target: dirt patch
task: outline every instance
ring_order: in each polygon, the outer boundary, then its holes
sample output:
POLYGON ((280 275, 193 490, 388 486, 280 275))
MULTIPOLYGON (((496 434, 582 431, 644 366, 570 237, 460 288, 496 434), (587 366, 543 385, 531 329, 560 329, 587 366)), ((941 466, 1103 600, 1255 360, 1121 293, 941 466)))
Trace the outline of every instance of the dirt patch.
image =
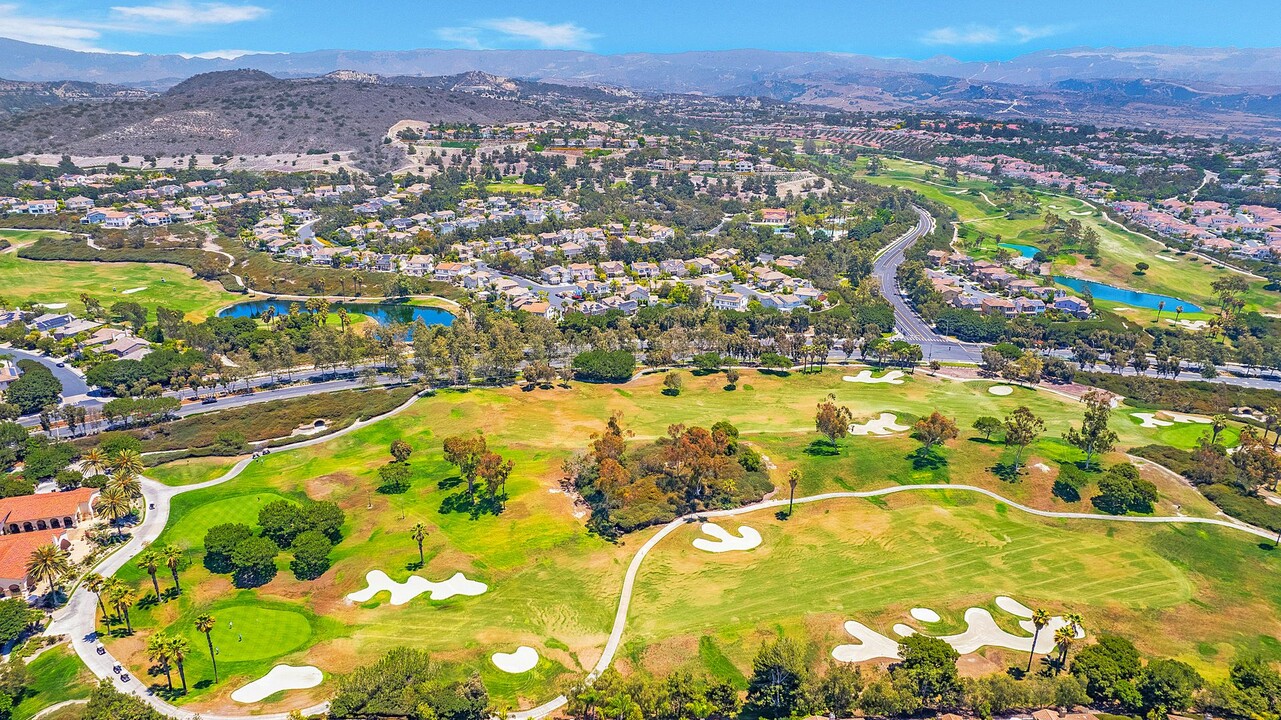
POLYGON ((312 478, 306 482, 305 489, 307 496, 315 500, 332 500, 336 497, 342 498, 336 501, 345 510, 350 510, 358 504, 359 499, 355 497, 356 494, 348 492, 346 497, 342 497, 342 491, 349 491, 353 488, 359 486, 359 480, 353 474, 342 472, 312 478))

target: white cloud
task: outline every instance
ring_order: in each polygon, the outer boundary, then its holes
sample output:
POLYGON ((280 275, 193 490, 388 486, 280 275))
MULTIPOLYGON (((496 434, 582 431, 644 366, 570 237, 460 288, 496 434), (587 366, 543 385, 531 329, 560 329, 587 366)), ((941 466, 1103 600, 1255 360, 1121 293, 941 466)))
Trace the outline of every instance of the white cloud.
POLYGON ((572 22, 552 23, 515 17, 480 20, 469 26, 443 27, 436 29, 438 38, 454 46, 470 49, 487 49, 493 47, 524 46, 531 45, 546 49, 586 49, 590 47, 591 41, 599 36, 572 22))
POLYGON ((191 3, 184 0, 174 0, 173 2, 133 6, 114 6, 110 9, 114 14, 127 20, 161 23, 172 23, 185 26, 200 25, 221 25, 245 22, 259 19, 267 15, 269 11, 265 8, 253 5, 234 5, 217 2, 205 3, 191 3))
POLYGON ((971 24, 962 26, 950 26, 935 28, 925 32, 920 38, 921 43, 932 45, 951 45, 956 46, 1002 44, 1022 44, 1062 33, 1065 28, 1058 26, 1037 26, 1019 25, 1006 29, 986 25, 971 24))
POLYGON ((180 56, 190 59, 216 59, 233 60, 248 55, 263 55, 282 54, 278 51, 242 50, 236 49, 223 49, 194 53, 179 53, 180 56))
POLYGON ((482 21, 480 26, 500 33, 514 40, 530 41, 543 48, 584 49, 590 45, 590 41, 598 36, 573 23, 568 22, 556 24, 514 17, 482 21))
POLYGON ((101 52, 94 42, 101 37, 100 31, 77 21, 24 15, 16 4, 0 4, 0 36, 26 42, 82 51, 101 52))
POLYGON ((436 35, 443 41, 453 46, 466 49, 475 50, 487 49, 479 39, 480 32, 478 28, 470 27, 441 27, 436 30, 436 35))

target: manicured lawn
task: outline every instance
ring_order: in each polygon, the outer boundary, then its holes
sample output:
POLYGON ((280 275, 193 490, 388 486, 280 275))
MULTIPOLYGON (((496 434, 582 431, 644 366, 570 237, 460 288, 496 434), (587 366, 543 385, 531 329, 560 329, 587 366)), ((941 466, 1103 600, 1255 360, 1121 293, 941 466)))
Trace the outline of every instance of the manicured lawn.
MULTIPOLYGON (((804 475, 797 494, 931 482, 976 484, 1032 506, 1089 512, 1092 482, 1075 504, 1056 499, 1050 492, 1059 464, 1083 458, 1060 438, 1070 423, 1079 423, 1080 406, 1052 393, 1019 388, 1005 398, 987 392, 994 382, 964 382, 917 373, 898 386, 843 382, 844 368, 816 375, 744 373, 737 391, 725 392, 723 375, 686 376, 685 389, 678 398, 661 395, 661 374, 622 386, 575 383, 568 389, 441 392, 395 416, 317 446, 271 454, 229 483, 175 497, 169 526, 157 541, 188 549, 182 596, 132 611, 137 635, 108 641, 132 669, 147 667, 141 654, 146 635, 165 627, 192 639, 190 708, 210 713, 244 708, 229 701, 230 692, 282 662, 315 665, 328 674, 343 672, 405 642, 480 672, 499 704, 526 707, 548 700, 565 674, 581 675, 595 663, 608 634, 626 565, 653 530, 634 533, 614 545, 586 532, 583 510, 561 491, 562 465, 617 411, 638 441, 662 436, 673 423, 707 426, 725 418, 777 466, 776 479, 799 467, 804 475), (282 554, 277 577, 260 589, 240 590, 202 566, 200 545, 206 529, 221 522, 255 523, 259 507, 275 498, 335 500, 347 514, 343 541, 332 551, 333 568, 314 582, 295 581, 282 554), (958 420, 963 436, 925 462, 908 435, 843 439, 836 455, 814 440, 813 409, 829 392, 850 408, 857 423, 891 411, 905 424, 937 408, 958 420), (484 431, 490 447, 515 461, 506 511, 497 517, 447 511, 462 489, 440 450, 445 436, 484 431), (346 600, 375 568, 402 582, 413 573, 437 582, 460 572, 489 586, 483 595, 390 606, 384 593, 359 606, 346 600), (1013 457, 1004 445, 976 438, 968 426, 980 415, 1003 416, 1021 404, 1047 420, 1048 431, 1024 456, 1025 471, 1015 483, 997 478, 991 467, 1013 457), (411 487, 404 494, 380 494, 376 474, 395 438, 413 446, 411 487), (495 669, 489 655, 524 644, 536 648, 543 659, 529 675, 509 675, 495 669), (201 611, 214 614, 223 682, 214 687, 202 639, 191 624, 201 611), (416 521, 428 525, 423 569, 408 530, 416 521), (251 640, 262 648, 239 655, 251 640)), ((767 512, 743 520, 766 535, 760 550, 715 556, 690 549, 693 528, 667 538, 644 567, 621 659, 656 669, 693 664, 728 678, 745 672, 760 636, 783 626, 817 643, 837 640, 843 619, 879 621, 923 602, 955 620, 968 604, 989 604, 997 592, 1085 613, 1090 627, 1138 635, 1142 646, 1185 658, 1193 641, 1218 649, 1197 664, 1220 666, 1241 650, 1263 647, 1260 633, 1273 632, 1281 602, 1274 557, 1225 532, 1041 521, 972 495, 931 493, 869 501, 840 501, 804 506, 786 523, 767 512), (1251 577, 1240 584, 1219 572, 1219 563, 1251 577)), ((1212 515, 1216 510, 1192 489, 1152 470, 1143 472, 1161 488, 1160 514, 1212 515)), ((1183 428, 1145 429, 1118 410, 1112 421, 1123 448, 1161 440, 1189 448, 1196 436, 1183 428)), ((326 687, 286 694, 261 710, 290 709, 323 697, 326 687)), ((149 596, 150 580, 132 564, 118 574, 149 596)))
POLYGON ((147 469, 146 476, 170 486, 178 486, 201 483, 219 477, 229 470, 234 463, 234 459, 219 457, 204 457, 202 458, 188 458, 167 463, 147 469))
POLYGON ((31 680, 27 691, 13 709, 12 720, 26 720, 45 708, 65 701, 86 698, 92 693, 94 677, 67 645, 60 645, 43 652, 27 665, 31 680))
MULTIPOLYGON (((1055 273, 1084 278, 1122 287, 1168 295, 1195 303, 1208 310, 1217 306, 1210 283, 1231 272, 1190 255, 1179 256, 1158 243, 1106 219, 1098 207, 1076 198, 1039 191, 1031 191, 1039 204, 1038 212, 1011 219, 981 195, 969 194, 970 189, 995 199, 996 185, 983 180, 963 178, 953 187, 942 178, 942 168, 921 163, 892 159, 884 161, 884 171, 875 177, 860 173, 860 178, 877 184, 906 187, 954 209, 965 226, 973 232, 981 231, 989 236, 1001 235, 1002 242, 1040 245, 1042 215, 1052 211, 1064 218, 1075 218, 1098 233, 1100 238, 1098 267, 1078 257, 1070 264, 1056 260, 1055 273), (1151 267, 1142 275, 1135 275, 1137 262, 1147 262, 1151 267), (939 174, 934 181, 926 181, 923 176, 931 168, 939 174)), ((1277 295, 1263 290, 1263 283, 1255 281, 1244 297, 1248 307, 1271 308, 1281 300, 1277 295)), ((1184 314, 1191 319, 1205 319, 1205 314, 1184 314)), ((1150 320, 1156 313, 1137 311, 1150 320)))
MULTIPOLYGON (((87 293, 109 308, 113 303, 125 301, 139 303, 153 313, 156 306, 165 306, 183 311, 194 320, 212 315, 217 309, 235 301, 238 296, 225 292, 219 284, 194 279, 187 269, 174 265, 129 263, 99 263, 56 261, 35 261, 19 258, 16 251, 0 253, 0 297, 6 303, 38 302, 52 304, 66 303, 70 311, 81 312, 80 294, 87 293), (124 291, 136 288, 147 288, 127 295, 124 291)), ((34 241, 48 232, 0 230, 0 236, 19 243, 34 241)))

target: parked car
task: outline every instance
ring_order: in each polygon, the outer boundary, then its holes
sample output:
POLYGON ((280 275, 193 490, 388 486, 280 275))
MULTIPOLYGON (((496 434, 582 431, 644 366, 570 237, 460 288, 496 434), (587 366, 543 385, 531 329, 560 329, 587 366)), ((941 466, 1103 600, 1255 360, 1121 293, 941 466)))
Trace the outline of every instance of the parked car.
POLYGON ((201 400, 201 403, 205 405, 213 404, 217 402, 217 397, 207 397, 201 400))

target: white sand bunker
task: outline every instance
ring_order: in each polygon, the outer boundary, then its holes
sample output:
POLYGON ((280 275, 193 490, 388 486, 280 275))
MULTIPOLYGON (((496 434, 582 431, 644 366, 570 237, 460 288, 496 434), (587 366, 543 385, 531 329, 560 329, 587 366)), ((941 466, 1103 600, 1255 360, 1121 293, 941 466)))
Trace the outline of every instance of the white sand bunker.
POLYGON ((390 592, 390 604, 396 606, 404 604, 423 593, 430 593, 431 600, 444 600, 456 595, 477 596, 487 591, 488 587, 483 583, 467 579, 460 571, 444 582, 435 583, 416 575, 410 576, 407 581, 400 583, 394 581, 382 570, 373 570, 366 574, 367 588, 345 596, 349 600, 360 603, 368 601, 382 591, 390 592))
POLYGON ((1164 256, 1162 255, 1154 255, 1157 259, 1169 262, 1178 262, 1178 258, 1164 256))
POLYGON ((897 642, 872 630, 866 626, 855 621, 847 621, 844 625, 845 632, 861 642, 857 645, 849 644, 837 646, 832 652, 833 659, 844 662, 861 662, 878 658, 893 659, 900 659, 897 642))
POLYGON ((1183 414, 1175 412, 1161 411, 1155 413, 1131 413, 1131 415, 1141 421, 1140 427, 1151 428, 1170 427, 1176 423, 1195 424, 1211 424, 1213 419, 1200 416, 1183 414))
POLYGON ((909 613, 913 618, 919 621, 929 623, 938 623, 941 619, 939 614, 931 609, 925 608, 912 608, 909 613))
POLYGON ((887 383, 897 385, 905 383, 903 379, 904 373, 899 370, 892 370, 879 377, 873 377, 873 372, 870 370, 864 370, 853 376, 844 376, 843 380, 849 382, 873 384, 887 383))
POLYGON ((1166 317, 1165 321, 1171 324, 1176 325, 1195 331, 1203 330, 1209 327, 1209 323, 1203 320, 1192 320, 1182 319, 1174 320, 1166 317))
POLYGON ((67 308, 67 303, 37 303, 41 307, 48 310, 59 310, 67 308))
MULTIPOLYGON (((1055 647, 1054 634, 1059 628, 1069 626, 1064 617, 1054 616, 1038 635, 1031 619, 1019 620, 1019 626, 1028 634, 1023 636, 1010 633, 1000 628, 989 611, 981 608, 970 608, 965 612, 966 630, 961 634, 940 637, 961 654, 970 654, 986 646, 994 646, 1024 652, 1047 653, 1055 647)), ((877 658, 900 659, 896 641, 854 621, 847 621, 844 627, 849 634, 861 642, 857 645, 839 645, 832 652, 833 658, 845 662, 860 662, 877 658)), ((1031 617, 1031 610, 1011 598, 1002 596, 997 598, 997 605, 1004 611, 1019 617, 1031 617)), ((899 622, 892 627, 893 632, 902 637, 916 634, 917 630, 899 622)), ((1084 638, 1083 630, 1076 628, 1076 637, 1084 638)))
POLYGON ((323 680, 323 673, 315 666, 291 666, 282 664, 272 668, 268 674, 236 690, 231 696, 234 701, 241 703, 253 703, 258 702, 278 692, 289 690, 307 689, 318 686, 323 680))
POLYGON ((530 647, 521 645, 512 653, 495 653, 490 657, 493 664, 503 671, 508 673, 515 674, 527 672, 535 667, 540 659, 536 650, 530 647))
POLYGON ((1082 216, 1088 216, 1094 214, 1090 211, 1069 211, 1069 215, 1081 217, 1082 216))
POLYGON ((1033 610, 1013 598, 1006 596, 999 596, 994 599, 997 607, 1010 614, 1019 617, 1029 619, 1033 617, 1033 610))
POLYGON ((696 538, 693 542, 694 547, 703 551, 719 553, 723 552, 749 550, 759 546, 762 541, 761 535, 754 529, 747 526, 739 526, 738 531, 739 535, 735 536, 720 526, 713 523, 703 523, 701 527, 702 532, 717 539, 696 538))
POLYGON ((1006 385, 997 385, 989 388, 988 390, 990 394, 998 396, 1007 396, 1013 394, 1013 387, 1006 385))
POLYGON ((883 413, 878 418, 862 424, 852 423, 848 428, 850 435, 864 436, 872 434, 882 436, 909 430, 911 427, 897 424, 897 415, 890 413, 883 413))
POLYGON ((145 290, 148 288, 145 286, 128 289, 123 291, 122 290, 121 294, 128 295, 137 293, 145 290))

